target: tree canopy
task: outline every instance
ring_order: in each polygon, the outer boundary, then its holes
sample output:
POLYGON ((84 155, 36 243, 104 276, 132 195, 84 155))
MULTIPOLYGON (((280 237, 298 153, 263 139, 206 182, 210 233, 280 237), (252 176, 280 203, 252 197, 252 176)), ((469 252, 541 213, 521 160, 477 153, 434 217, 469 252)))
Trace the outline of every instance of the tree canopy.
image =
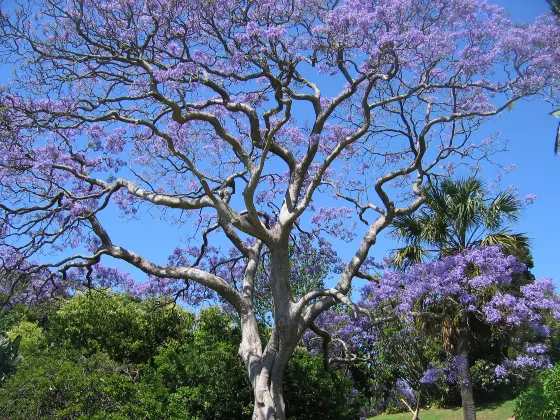
POLYGON ((422 205, 421 187, 460 161, 477 165, 501 147, 494 139, 475 140, 474 135, 481 125, 523 98, 550 98, 560 76, 560 29, 549 16, 523 28, 513 24, 502 9, 478 0, 279 1, 75 0, 26 1, 0 13, 1 60, 15 65, 15 78, 3 86, 0 97, 0 221, 0 258, 4 269, 17 274, 2 283, 2 292, 16 300, 43 299, 75 289, 113 286, 141 293, 161 294, 196 305, 208 300, 225 302, 240 318, 242 335, 240 350, 255 395, 254 419, 285 419, 282 385, 284 369, 302 336, 320 314, 339 303, 355 308, 349 296, 354 277, 368 277, 368 255, 378 236, 396 217, 409 215, 422 205), (329 236, 348 241, 360 236, 353 255, 338 271, 334 287, 319 288, 295 297, 290 262, 290 239, 299 231, 305 232, 318 249, 328 245, 329 236), (118 244, 111 228, 112 211, 132 217, 160 211, 159 216, 184 230, 190 246, 178 244, 165 264, 118 244), (264 260, 268 264, 273 320, 271 336, 266 343, 260 337, 255 307, 257 275, 264 260), (151 276, 148 284, 134 285, 130 277, 100 263, 112 259, 122 260, 151 276))

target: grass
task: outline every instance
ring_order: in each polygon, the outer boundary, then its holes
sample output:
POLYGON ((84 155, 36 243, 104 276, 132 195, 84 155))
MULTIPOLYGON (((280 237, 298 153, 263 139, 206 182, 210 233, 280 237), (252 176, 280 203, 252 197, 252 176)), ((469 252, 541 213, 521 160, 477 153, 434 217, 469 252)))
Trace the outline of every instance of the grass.
MULTIPOLYGON (((477 420, 505 420, 512 417, 515 406, 515 401, 508 401, 500 404, 492 404, 481 407, 477 409, 477 420)), ((442 409, 424 410, 420 412, 420 420, 463 420, 462 409, 460 408, 454 408, 452 409, 442 409)), ((376 420, 409 420, 413 417, 411 412, 397 414, 376 416, 371 419, 376 420)))

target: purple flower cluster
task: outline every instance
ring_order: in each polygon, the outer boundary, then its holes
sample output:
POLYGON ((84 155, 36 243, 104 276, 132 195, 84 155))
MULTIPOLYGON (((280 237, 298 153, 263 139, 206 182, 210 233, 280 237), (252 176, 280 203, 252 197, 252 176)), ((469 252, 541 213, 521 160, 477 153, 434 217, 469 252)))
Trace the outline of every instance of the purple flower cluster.
POLYGON ((440 368, 436 367, 437 366, 430 365, 426 371, 425 370, 423 377, 420 379, 420 383, 425 384, 431 384, 435 383, 442 378, 443 372, 440 368))
MULTIPOLYGON (((550 279, 533 281, 521 287, 518 294, 507 293, 514 276, 523 273, 527 267, 511 256, 505 255, 498 246, 465 250, 462 254, 445 257, 440 260, 414 265, 405 272, 387 269, 379 281, 370 283, 362 289, 362 300, 358 304, 376 313, 385 315, 393 313, 407 319, 417 317, 419 313, 453 316, 465 311, 496 327, 508 330, 523 325, 531 327, 537 333, 547 335, 550 328, 545 322, 544 314, 549 314, 560 320, 560 300, 550 279)), ((335 336, 349 343, 352 349, 359 349, 364 340, 377 341, 376 329, 371 327, 367 318, 361 317, 354 319, 348 314, 329 312, 318 319, 318 324, 334 332, 335 336)), ((514 359, 497 366, 495 372, 498 378, 505 377, 509 369, 533 368, 537 369, 549 367, 545 344, 540 343, 530 344, 514 359)), ((423 384, 432 384, 441 379, 455 384, 464 359, 460 356, 455 356, 444 366, 429 365, 420 381, 423 384)))
POLYGON ((527 343, 525 349, 518 354, 516 358, 512 359, 506 359, 499 365, 495 369, 495 374, 497 378, 501 380, 505 379, 510 372, 518 372, 526 370, 547 369, 551 369, 552 365, 549 358, 546 354, 548 349, 546 345, 542 343, 533 344, 527 343))
POLYGON ((443 307, 452 310, 465 310, 473 313, 490 323, 517 326, 524 324, 533 326, 536 331, 541 325, 541 311, 548 311, 560 320, 560 300, 550 279, 538 280, 521 287, 521 296, 516 296, 505 291, 505 287, 512 283, 512 276, 522 273, 526 267, 513 257, 503 254, 499 247, 492 246, 467 250, 461 254, 442 258, 441 260, 415 265, 405 272, 387 270, 380 282, 367 285, 362 292, 368 306, 384 305, 388 302, 395 303, 398 313, 405 315, 414 308, 424 311, 441 311, 443 307))

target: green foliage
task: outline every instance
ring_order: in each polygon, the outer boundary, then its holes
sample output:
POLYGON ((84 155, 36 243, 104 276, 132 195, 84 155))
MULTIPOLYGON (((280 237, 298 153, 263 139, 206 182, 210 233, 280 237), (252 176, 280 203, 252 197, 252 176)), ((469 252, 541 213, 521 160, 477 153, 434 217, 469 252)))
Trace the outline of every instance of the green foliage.
POLYGON ((181 343, 175 342, 161 347, 155 357, 150 367, 145 367, 145 375, 151 383, 161 383, 172 394, 170 398, 171 406, 183 406, 194 418, 207 419, 239 419, 248 417, 252 411, 252 390, 243 364, 237 354, 240 338, 240 330, 232 324, 229 318, 217 308, 209 308, 201 311, 198 317, 192 339, 181 343))
POLYGON ((515 416, 517 420, 556 420, 560 418, 560 364, 557 363, 553 370, 542 372, 533 385, 519 396, 516 400, 515 416))
POLYGON ((14 374, 21 360, 19 354, 19 345, 21 341, 21 336, 17 336, 12 340, 4 333, 0 333, 0 386, 10 375, 14 374))
POLYGON ((24 359, 16 374, 6 382, 6 386, 0 390, 0 417, 13 420, 23 419, 83 419, 88 418, 158 419, 161 414, 161 403, 157 402, 149 387, 136 383, 130 374, 123 374, 127 369, 110 360, 106 354, 98 353, 86 359, 77 354, 46 351, 24 359))
POLYGON ((321 358, 311 355, 305 349, 298 349, 292 357, 285 374, 284 386, 286 403, 286 414, 288 419, 351 419, 356 418, 360 403, 352 389, 353 385, 352 379, 337 372, 329 373, 324 370, 321 358))
POLYGON ((127 295, 115 293, 91 291, 87 293, 77 295, 68 301, 55 313, 49 318, 50 324, 47 333, 50 341, 61 346, 79 349, 85 354, 93 354, 99 351, 104 351, 114 360, 132 363, 145 363, 154 355, 157 348, 168 340, 184 340, 191 331, 194 318, 191 314, 179 308, 150 301, 138 301, 127 295))
POLYGON ((7 332, 8 337, 14 341, 17 336, 21 337, 21 341, 19 345, 20 354, 31 355, 39 351, 46 346, 46 342, 43 329, 35 322, 23 321, 7 332))
MULTIPOLYGON (((20 309, 5 325, 10 326, 7 336, 12 340, 21 335, 19 346, 21 361, 16 372, 7 379, 0 391, 0 419, 110 419, 114 420, 137 419, 184 419, 191 420, 244 419, 250 417, 253 409, 253 394, 244 365, 237 354, 241 335, 239 327, 230 317, 217 308, 203 309, 196 317, 183 309, 151 301, 138 301, 126 295, 106 291, 80 294, 50 307, 20 309)), ((322 359, 299 349, 290 362, 285 377, 289 413, 292 418, 322 418, 344 419, 357 417, 358 399, 351 397, 352 379, 339 373, 329 374, 323 370, 322 359)))
POLYGON ((5 332, 11 329, 15 325, 25 319, 25 314, 26 310, 23 305, 18 305, 8 311, 3 311, 5 310, 0 311, 0 332, 5 332))
POLYGON ((494 392, 496 384, 495 365, 487 360, 480 359, 475 361, 471 368, 471 374, 474 387, 478 392, 483 393, 494 392))

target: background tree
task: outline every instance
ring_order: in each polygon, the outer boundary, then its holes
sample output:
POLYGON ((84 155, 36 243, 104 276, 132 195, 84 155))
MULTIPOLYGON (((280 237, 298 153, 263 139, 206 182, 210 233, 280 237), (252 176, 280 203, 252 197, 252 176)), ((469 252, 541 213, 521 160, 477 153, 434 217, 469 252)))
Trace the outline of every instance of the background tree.
MULTIPOLYGON (((246 419, 253 411, 252 389, 246 375, 244 366, 237 353, 241 333, 239 325, 217 307, 202 309, 196 317, 180 307, 152 301, 141 301, 125 295, 105 290, 75 295, 49 310, 34 307, 16 308, 0 315, 0 322, 9 324, 8 333, 10 337, 21 336, 21 363, 0 391, 0 417, 15 419, 43 418, 146 419, 246 419)), ((355 386, 352 378, 323 370, 322 359, 299 348, 290 362, 285 379, 290 401, 287 407, 287 418, 313 418, 317 413, 327 419, 355 419, 363 400, 351 389, 355 386)))
POLYGON ((514 192, 506 191, 498 193, 495 197, 490 196, 484 182, 475 176, 463 179, 444 179, 439 183, 430 185, 423 189, 424 203, 420 211, 412 215, 398 217, 393 220, 390 231, 397 239, 405 242, 406 246, 395 251, 394 261, 398 265, 404 267, 421 262, 434 253, 439 257, 461 253, 464 249, 492 245, 499 245, 509 254, 519 256, 527 253, 529 239, 524 234, 512 233, 508 224, 516 221, 524 206, 514 192))
MULTIPOLYGON (((504 334, 511 334, 512 330, 527 326, 537 334, 548 335, 551 329, 543 324, 548 319, 543 315, 550 314, 558 319, 560 315, 560 298, 555 294, 551 279, 530 282, 520 288, 520 293, 510 293, 503 287, 511 284, 514 276, 525 271, 525 267, 512 256, 504 255, 498 246, 467 249, 460 254, 448 256, 431 262, 412 265, 407 271, 386 271, 379 282, 373 282, 365 288, 364 292, 368 297, 369 304, 375 307, 380 306, 410 318, 415 312, 432 313, 431 324, 442 330, 442 344, 444 349, 453 356, 452 363, 454 379, 460 387, 464 418, 468 420, 476 418, 469 361, 470 343, 474 320, 479 319, 504 334)), ((501 376, 501 370, 508 366, 520 367, 527 364, 537 368, 547 366, 549 362, 543 355, 545 346, 526 344, 526 349, 518 348, 518 356, 515 361, 505 361, 503 366, 497 368, 496 374, 501 376)), ((421 381, 425 383, 436 382, 441 372, 434 367, 427 370, 421 381)))
MULTIPOLYGON (((405 267, 418 263, 434 254, 440 258, 450 255, 459 254, 468 249, 485 246, 499 245, 507 254, 514 255, 532 264, 528 250, 529 240, 524 234, 512 233, 508 224, 516 221, 524 206, 513 191, 498 192, 494 197, 490 195, 484 182, 475 176, 462 179, 444 179, 440 184, 431 184, 423 190, 425 201, 424 206, 415 215, 399 217, 394 220, 392 226, 392 235, 406 242, 406 246, 395 251, 394 260, 398 266, 405 267)), ((443 328, 441 335, 445 348, 452 352, 454 339, 458 343, 456 334, 463 334, 469 339, 464 345, 469 346, 468 353, 474 344, 472 339, 476 337, 484 343, 483 347, 488 351, 493 347, 488 344, 496 340, 492 334, 492 330, 475 318, 469 319, 469 312, 465 311, 463 319, 453 316, 439 325, 443 328)), ((525 272, 527 278, 518 274, 512 283, 508 283, 507 288, 518 290, 531 276, 525 272)), ((469 377, 470 387, 461 387, 462 399, 474 400, 473 380, 469 377)), ((508 341, 499 338, 498 351, 503 351, 508 341)))
POLYGON ((409 215, 423 203, 419 187, 447 161, 459 157, 483 159, 500 147, 490 142, 473 142, 473 135, 483 122, 508 109, 518 99, 541 96, 547 87, 558 84, 558 68, 560 28, 543 21, 522 29, 514 26, 499 9, 478 1, 381 0, 373 2, 259 1, 159 1, 90 2, 85 0, 50 0, 33 3, 0 14, 0 38, 3 60, 16 65, 16 77, 2 90, 0 159, 1 259, 5 269, 26 274, 24 288, 5 285, 2 292, 18 291, 14 298, 47 298, 68 288, 131 286, 130 277, 114 275, 99 260, 120 259, 150 275, 151 282, 140 289, 186 299, 192 304, 220 299, 232 307, 240 319, 242 336, 240 350, 254 394, 254 419, 285 419, 282 384, 285 367, 302 336, 320 314, 339 303, 353 306, 348 297, 354 277, 368 275, 360 270, 379 234, 395 217, 409 215), (357 249, 331 287, 315 290, 297 299, 292 294, 289 235, 297 229, 310 230, 314 238, 330 235, 350 241, 357 230, 350 224, 352 209, 357 210, 352 220, 365 223, 357 249), (108 210, 116 207, 121 214, 139 216, 153 208, 182 228, 190 218, 196 225, 194 239, 199 246, 176 249, 164 265, 119 244, 112 232, 108 210), (261 341, 254 303, 257 270, 265 252, 270 256, 270 284, 274 307, 270 340, 261 341), (334 195, 339 199, 332 207, 320 206, 334 195), (225 241, 233 248, 218 252, 225 241))

